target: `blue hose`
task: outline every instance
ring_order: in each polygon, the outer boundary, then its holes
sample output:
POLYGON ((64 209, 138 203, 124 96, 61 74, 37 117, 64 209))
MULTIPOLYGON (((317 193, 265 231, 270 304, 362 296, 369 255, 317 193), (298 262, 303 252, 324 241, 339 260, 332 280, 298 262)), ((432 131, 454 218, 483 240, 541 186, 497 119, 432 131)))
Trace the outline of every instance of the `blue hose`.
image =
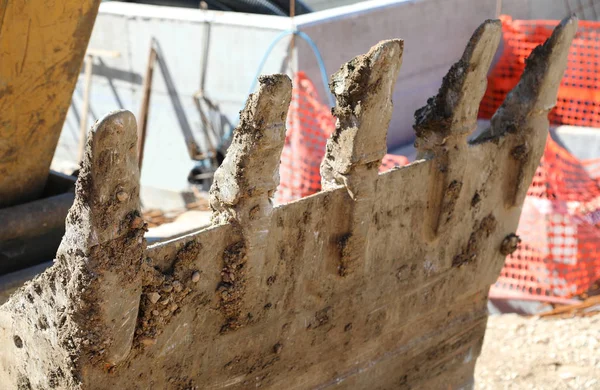
MULTIPOLYGON (((258 82, 259 77, 266 62, 276 44, 285 37, 292 34, 298 36, 308 43, 316 58, 319 68, 323 84, 326 89, 326 94, 330 107, 334 107, 335 103, 333 97, 327 89, 328 83, 328 78, 323 59, 314 41, 304 32, 296 30, 286 30, 279 34, 270 44, 262 58, 257 71, 253 79, 248 95, 254 91, 258 82)), ((220 142, 217 149, 221 148, 227 140, 229 140, 233 133, 233 129, 238 126, 239 118, 234 127, 229 129, 220 142)))
MULTIPOLYGON (((274 47, 280 40, 289 35, 294 35, 298 36, 306 41, 310 47, 317 60, 323 84, 326 89, 328 85, 328 78, 323 59, 314 41, 304 32, 296 30, 286 30, 279 34, 270 44, 262 58, 248 94, 252 93, 256 87, 258 80, 264 66, 274 47)), ((327 90, 326 93, 330 106, 333 107, 335 103, 333 98, 327 90)))

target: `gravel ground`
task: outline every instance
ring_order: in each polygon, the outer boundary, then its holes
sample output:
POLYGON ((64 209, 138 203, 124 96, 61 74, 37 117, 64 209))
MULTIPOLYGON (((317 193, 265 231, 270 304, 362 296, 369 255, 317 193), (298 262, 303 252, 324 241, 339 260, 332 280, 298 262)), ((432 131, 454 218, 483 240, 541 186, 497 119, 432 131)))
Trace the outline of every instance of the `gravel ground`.
POLYGON ((476 383, 475 388, 479 390, 488 389, 600 389, 600 314, 588 317, 578 317, 566 319, 523 317, 514 314, 493 315, 489 319, 482 353, 477 363, 475 375, 476 383))

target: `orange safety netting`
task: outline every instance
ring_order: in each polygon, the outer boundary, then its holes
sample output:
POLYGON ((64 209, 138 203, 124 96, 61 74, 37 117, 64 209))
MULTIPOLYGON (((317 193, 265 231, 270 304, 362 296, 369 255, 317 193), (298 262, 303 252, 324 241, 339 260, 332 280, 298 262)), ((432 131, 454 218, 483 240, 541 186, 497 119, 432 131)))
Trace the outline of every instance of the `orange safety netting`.
MULTIPOLYGON (((287 118, 288 126, 285 143, 281 158, 280 173, 280 184, 275 197, 277 203, 284 203, 316 193, 321 190, 320 166, 325 153, 326 141, 335 129, 335 119, 332 115, 329 107, 321 103, 314 86, 303 72, 298 72, 295 78, 292 100, 287 118)), ((396 166, 402 166, 409 163, 408 159, 403 156, 385 155, 379 171, 384 171, 396 166)))
MULTIPOLYGON (((534 298, 542 300, 570 297, 583 293, 600 277, 600 192, 596 178, 600 172, 600 159, 582 163, 548 137, 546 149, 524 203, 518 231, 522 241, 518 250, 508 257, 497 283, 491 288, 490 295, 498 297, 534 298)), ((550 122, 556 125, 563 124, 592 127, 600 127, 600 22, 588 22, 580 21, 578 31, 570 50, 567 68, 559 89, 556 107, 549 114, 550 122)), ((517 20, 502 15, 503 49, 498 62, 488 77, 488 87, 480 107, 479 117, 489 119, 501 104, 510 90, 517 84, 525 66, 525 60, 536 46, 544 43, 559 21, 517 20)))
MULTIPOLYGON (((567 68, 559 89, 556 107, 551 112, 549 116, 551 123, 593 127, 600 127, 600 22, 588 21, 579 21, 578 30, 570 49, 567 68)), ((517 84, 525 66, 525 61, 533 49, 549 38, 559 21, 521 20, 513 20, 510 16, 502 15, 502 51, 501 56, 488 78, 488 87, 481 104, 479 114, 480 118, 489 119, 503 102, 508 92, 517 84)))
POLYGON ((498 280, 492 288, 491 296, 536 296, 540 298, 569 297, 585 292, 600 276, 600 189, 583 164, 549 137, 543 157, 529 189, 525 200, 517 233, 522 240, 519 249, 507 258, 498 280))

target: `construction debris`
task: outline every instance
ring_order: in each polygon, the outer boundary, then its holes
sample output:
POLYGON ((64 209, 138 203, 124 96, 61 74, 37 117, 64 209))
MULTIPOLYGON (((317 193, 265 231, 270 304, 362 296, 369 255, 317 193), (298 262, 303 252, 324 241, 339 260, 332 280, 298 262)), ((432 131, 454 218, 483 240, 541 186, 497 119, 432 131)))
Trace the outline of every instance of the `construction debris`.
POLYGON ((210 207, 207 199, 198 199, 194 202, 187 204, 185 209, 169 210, 151 209, 145 210, 142 214, 148 228, 154 228, 167 223, 171 223, 175 221, 183 215, 190 211, 209 211, 210 207))
POLYGON ((565 305, 559 306, 548 312, 541 313, 539 317, 546 318, 552 317, 561 318, 568 318, 580 316, 591 316, 596 315, 600 313, 600 295, 585 298, 581 303, 570 305, 565 305))

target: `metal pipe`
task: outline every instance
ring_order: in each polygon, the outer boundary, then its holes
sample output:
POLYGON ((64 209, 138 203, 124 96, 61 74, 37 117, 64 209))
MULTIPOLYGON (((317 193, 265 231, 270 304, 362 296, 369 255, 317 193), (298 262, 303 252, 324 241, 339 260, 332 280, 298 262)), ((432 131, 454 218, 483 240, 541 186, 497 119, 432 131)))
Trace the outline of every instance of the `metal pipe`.
POLYGON ((50 261, 44 263, 0 276, 0 304, 5 303, 13 292, 24 285, 28 281, 32 279, 51 266, 54 262, 50 261))
POLYGON ((0 229, 0 242, 18 238, 33 237, 47 233, 55 229, 63 228, 65 221, 66 215, 74 200, 74 193, 66 193, 54 196, 7 208, 0 209, 0 221, 2 221, 2 229, 0 229))
MULTIPOLYGON (((202 46, 202 55, 200 81, 200 89, 193 95, 193 100, 200 115, 203 127, 203 132, 210 156, 214 156, 216 153, 214 144, 209 133, 209 129, 215 138, 217 134, 209 119, 206 115, 202 107, 200 100, 204 101, 209 107, 209 109, 215 109, 214 105, 206 98, 205 89, 208 61, 208 57, 210 48, 211 22, 207 19, 204 24, 204 28, 202 46)), ((206 153, 202 152, 201 155, 191 156, 192 159, 197 160, 206 159, 206 153)), ((200 7, 203 10, 207 10, 208 6, 205 2, 201 2, 200 7)), ((190 140, 196 145, 195 149, 200 150, 194 139, 190 140)))

